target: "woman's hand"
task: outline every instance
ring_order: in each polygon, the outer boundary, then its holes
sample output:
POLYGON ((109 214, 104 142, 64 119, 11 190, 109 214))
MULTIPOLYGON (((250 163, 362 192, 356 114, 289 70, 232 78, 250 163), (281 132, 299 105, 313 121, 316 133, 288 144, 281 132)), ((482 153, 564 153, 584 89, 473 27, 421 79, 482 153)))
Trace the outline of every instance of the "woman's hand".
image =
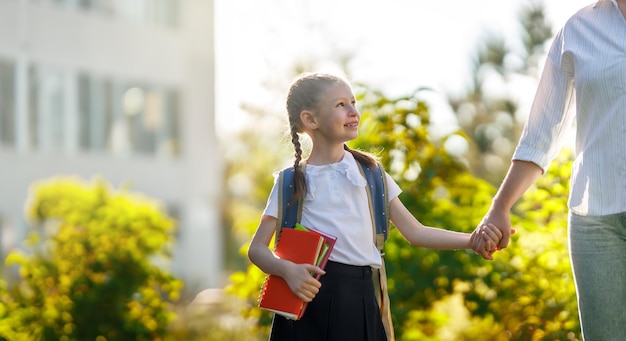
POLYGON ((481 255, 484 259, 493 260, 493 253, 507 247, 509 243, 511 235, 516 233, 516 230, 511 228, 510 219, 508 211, 498 212, 491 210, 483 219, 473 232, 470 238, 470 246, 476 253, 481 255))

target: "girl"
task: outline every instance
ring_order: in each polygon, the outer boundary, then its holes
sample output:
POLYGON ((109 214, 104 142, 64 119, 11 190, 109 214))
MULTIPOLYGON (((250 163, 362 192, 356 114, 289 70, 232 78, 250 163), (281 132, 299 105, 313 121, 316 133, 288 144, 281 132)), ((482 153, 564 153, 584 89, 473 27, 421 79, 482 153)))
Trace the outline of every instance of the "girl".
MULTIPOLYGON (((297 321, 288 320, 278 315, 274 316, 270 340, 387 340, 393 338, 393 331, 384 329, 372 281, 372 268, 380 268, 382 264, 381 255, 373 242, 372 223, 369 208, 365 179, 360 173, 356 159, 363 160, 375 168, 376 160, 368 154, 349 149, 345 143, 357 137, 360 117, 355 98, 347 82, 336 76, 325 74, 304 74, 291 85, 286 102, 293 145, 295 149, 294 174, 294 200, 303 200, 301 224, 335 236, 337 240, 325 270, 311 264, 297 264, 277 258, 268 247, 277 227, 278 196, 276 183, 272 190, 267 205, 248 251, 248 258, 264 272, 283 277, 293 293, 309 304, 302 318, 297 321), (311 152, 306 161, 306 175, 301 168, 302 151, 299 140, 299 133, 306 133, 312 140, 311 152), (318 282, 311 273, 323 275, 318 282)), ((424 226, 412 215, 398 198, 401 190, 387 173, 390 221, 410 243, 417 246, 439 249, 470 249, 470 234, 424 226)), ((488 250, 494 249, 502 234, 493 226, 487 226, 481 234, 488 250)))

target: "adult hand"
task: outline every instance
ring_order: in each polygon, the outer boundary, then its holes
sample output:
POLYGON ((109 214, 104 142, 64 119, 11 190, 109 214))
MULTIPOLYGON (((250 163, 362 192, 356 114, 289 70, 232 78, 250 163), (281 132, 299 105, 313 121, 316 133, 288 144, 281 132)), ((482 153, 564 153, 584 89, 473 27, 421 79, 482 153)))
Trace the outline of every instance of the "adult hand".
POLYGON ((475 253, 481 255, 485 259, 489 260, 493 260, 493 254, 496 250, 498 244, 502 235, 499 229, 494 226, 490 224, 483 224, 477 226, 474 230, 470 236, 470 246, 475 253))
POLYGON ((509 244, 510 240, 510 236, 516 232, 515 230, 511 228, 510 217, 509 211, 502 210, 500 211, 493 209, 491 209, 483 219, 481 225, 493 224, 502 232, 502 236, 497 246, 498 250, 506 248, 509 244))
POLYGON ((493 254, 498 250, 506 248, 508 245, 510 240, 510 236, 516 232, 516 230, 511 228, 509 212, 507 211, 502 211, 490 210, 473 232, 470 238, 470 246, 477 254, 481 255, 484 259, 493 260, 493 254), (487 239, 483 237, 487 228, 490 224, 496 227, 502 234, 495 248, 492 248, 491 245, 487 245, 487 239))
MULTIPOLYGON (((481 255, 484 259, 489 260, 493 260, 493 254, 497 249, 497 245, 501 237, 501 232, 500 237, 490 238, 485 235, 488 225, 483 224, 479 224, 472 233, 470 237, 470 246, 476 254, 481 255), (492 241, 495 240, 495 243, 492 241)), ((496 231, 500 232, 496 227, 496 231)))

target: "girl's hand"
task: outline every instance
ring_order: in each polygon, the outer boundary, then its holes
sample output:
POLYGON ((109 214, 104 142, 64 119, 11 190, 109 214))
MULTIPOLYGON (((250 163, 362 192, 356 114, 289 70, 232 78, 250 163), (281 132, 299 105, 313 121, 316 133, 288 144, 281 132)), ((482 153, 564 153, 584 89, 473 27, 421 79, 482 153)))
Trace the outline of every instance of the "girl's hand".
POLYGON ((293 293, 304 302, 310 302, 319 291, 321 284, 318 280, 314 278, 312 274, 319 274, 323 275, 325 272, 317 266, 309 264, 296 264, 291 262, 286 268, 286 272, 284 278, 293 293))

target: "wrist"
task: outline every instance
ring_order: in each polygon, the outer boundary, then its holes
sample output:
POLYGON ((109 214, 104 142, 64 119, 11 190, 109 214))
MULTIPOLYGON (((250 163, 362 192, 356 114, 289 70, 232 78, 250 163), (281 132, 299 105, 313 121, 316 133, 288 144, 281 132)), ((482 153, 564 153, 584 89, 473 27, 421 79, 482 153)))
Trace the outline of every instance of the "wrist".
POLYGON ((506 213, 510 211, 511 207, 512 206, 506 203, 501 200, 494 199, 488 211, 489 214, 494 213, 506 213))
POLYGON ((469 249, 473 250, 472 242, 473 234, 474 233, 468 233, 466 236, 465 241, 464 239, 464 244, 462 248, 467 250, 469 249))

